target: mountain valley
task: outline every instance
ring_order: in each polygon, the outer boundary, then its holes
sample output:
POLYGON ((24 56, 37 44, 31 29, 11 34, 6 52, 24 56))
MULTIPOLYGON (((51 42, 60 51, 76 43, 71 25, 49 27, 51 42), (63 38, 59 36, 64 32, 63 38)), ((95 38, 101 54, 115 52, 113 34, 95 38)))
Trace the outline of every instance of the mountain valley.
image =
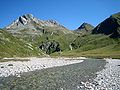
POLYGON ((78 29, 74 30, 70 30, 65 27, 57 22, 58 21, 50 20, 42 20, 38 19, 31 14, 26 14, 21 16, 16 20, 12 23, 1 30, 0 31, 0 35, 1 39, 0 44, 0 58, 7 57, 14 57, 19 56, 17 57, 38 56, 38 57, 50 55, 51 56, 63 56, 72 57, 81 56, 97 58, 120 58, 120 13, 118 13, 112 15, 108 18, 95 27, 87 23, 83 23, 78 29))

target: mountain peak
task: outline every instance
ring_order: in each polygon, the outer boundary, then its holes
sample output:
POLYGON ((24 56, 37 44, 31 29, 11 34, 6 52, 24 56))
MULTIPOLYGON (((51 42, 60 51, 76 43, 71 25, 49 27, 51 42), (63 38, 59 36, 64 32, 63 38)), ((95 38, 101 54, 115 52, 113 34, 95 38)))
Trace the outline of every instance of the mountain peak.
POLYGON ((51 20, 41 20, 35 17, 31 14, 25 14, 19 17, 11 24, 4 28, 6 29, 6 30, 10 32, 15 34, 16 33, 20 33, 24 31, 28 33, 30 33, 34 34, 34 33, 38 34, 38 32, 43 33, 46 28, 48 29, 49 27, 49 29, 52 28, 52 30, 63 30, 64 33, 65 30, 68 31, 65 27, 58 23, 57 21, 53 20, 49 19, 51 20))
POLYGON ((92 26, 92 25, 85 22, 79 27, 79 28, 74 31, 87 33, 89 32, 90 34, 91 32, 94 28, 94 26, 92 26))
POLYGON ((16 20, 11 24, 4 28, 11 30, 12 28, 12 30, 17 28, 18 29, 25 28, 29 28, 29 25, 31 29, 31 26, 34 27, 34 25, 38 25, 39 27, 42 26, 55 27, 66 28, 64 26, 60 25, 57 21, 53 20, 49 19, 51 20, 40 20, 36 18, 31 14, 25 14, 23 15, 17 18, 19 19, 16 20))
POLYGON ((23 15, 17 18, 19 19, 16 20, 11 24, 4 28, 9 29, 15 29, 21 27, 22 27, 27 24, 34 20, 34 16, 31 14, 25 14, 23 15))
POLYGON ((85 22, 77 29, 84 29, 84 27, 87 31, 88 29, 89 28, 93 28, 95 27, 90 24, 85 22))
POLYGON ((32 19, 35 17, 31 14, 25 14, 22 16, 18 18, 22 18, 21 17, 27 20, 32 19))

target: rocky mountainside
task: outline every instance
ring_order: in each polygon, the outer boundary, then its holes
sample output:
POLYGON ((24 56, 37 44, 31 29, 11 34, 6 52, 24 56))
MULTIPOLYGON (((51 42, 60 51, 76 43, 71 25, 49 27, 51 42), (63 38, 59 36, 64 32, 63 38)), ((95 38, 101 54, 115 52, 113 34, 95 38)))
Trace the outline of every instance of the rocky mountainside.
POLYGON ((17 34, 15 33, 20 34, 42 34, 47 32, 45 31, 51 31, 49 30, 50 28, 54 30, 52 31, 56 31, 54 32, 59 31, 64 33, 68 33, 71 31, 69 31, 63 26, 56 21, 52 20, 45 20, 47 21, 43 20, 40 20, 36 18, 31 14, 26 14, 22 16, 21 16, 11 24, 5 27, 5 29, 13 34, 17 34))
POLYGON ((69 49, 69 44, 76 35, 71 31, 67 29, 63 26, 57 22, 53 20, 49 20, 43 21, 45 20, 40 20, 36 18, 31 14, 28 14, 21 16, 11 24, 10 25, 5 27, 5 31, 7 31, 11 33, 11 34, 19 39, 20 39, 29 43, 32 43, 36 49, 36 46, 39 51, 40 49, 44 52, 48 54, 50 54, 54 52, 59 52, 61 50, 69 49))
POLYGON ((10 29, 23 28, 27 28, 25 27, 30 28, 31 28, 32 25, 34 30, 35 29, 34 26, 34 24, 38 24, 42 27, 45 26, 52 27, 56 27, 65 28, 63 26, 59 24, 55 21, 54 20, 50 20, 44 21, 45 20, 40 20, 36 18, 31 14, 26 14, 22 16, 21 16, 11 24, 5 28, 10 29))
POLYGON ((101 34, 110 35, 110 37, 115 37, 113 38, 118 37, 120 37, 120 13, 116 13, 118 14, 114 14, 112 15, 108 18, 102 22, 96 27, 94 29, 92 32, 94 34, 101 34))
POLYGON ((94 28, 94 26, 92 26, 92 25, 87 23, 83 23, 79 28, 75 30, 75 31, 83 33, 91 33, 94 28))

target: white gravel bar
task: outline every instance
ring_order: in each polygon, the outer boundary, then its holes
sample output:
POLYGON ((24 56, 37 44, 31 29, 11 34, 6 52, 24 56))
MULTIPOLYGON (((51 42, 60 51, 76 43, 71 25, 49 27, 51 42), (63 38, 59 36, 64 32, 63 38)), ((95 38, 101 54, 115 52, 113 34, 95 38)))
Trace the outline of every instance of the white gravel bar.
POLYGON ((98 82, 97 83, 96 89, 94 90, 120 90, 120 60, 116 59, 106 59, 107 63, 108 62, 105 67, 107 67, 105 69, 97 73, 97 76, 94 81, 98 82))
POLYGON ((97 73, 96 79, 95 77, 94 80, 91 82, 81 82, 82 84, 86 89, 84 90, 120 90, 120 60, 118 59, 104 59, 108 62, 105 66, 105 69, 102 70, 98 72, 97 73))
MULTIPOLYGON (((83 61, 80 56, 80 58, 39 58, 33 57, 31 58, 24 58, 27 59, 31 60, 29 61, 15 61, 1 62, 0 65, 0 77, 7 77, 11 75, 15 76, 20 77, 20 74, 24 72, 35 71, 35 70, 39 70, 47 68, 55 67, 60 66, 72 64, 83 62, 83 61)), ((9 59, 8 57, 7 59, 9 59)), ((85 59, 84 57, 83 59, 85 59)))

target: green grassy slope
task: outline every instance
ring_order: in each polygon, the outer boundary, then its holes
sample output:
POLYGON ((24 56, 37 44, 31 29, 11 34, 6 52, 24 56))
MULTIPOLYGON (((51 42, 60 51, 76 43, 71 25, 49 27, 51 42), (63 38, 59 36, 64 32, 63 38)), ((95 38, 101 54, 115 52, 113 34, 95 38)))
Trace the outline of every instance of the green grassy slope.
POLYGON ((24 57, 31 56, 29 57, 33 56, 37 56, 42 55, 41 51, 39 51, 39 49, 34 46, 33 45, 22 40, 20 40, 17 38, 13 36, 7 32, 2 30, 0 30, 0 58, 5 57, 24 57))
POLYGON ((1 29, 0 34, 0 57, 15 57, 20 56, 18 57, 35 56, 40 56, 42 55, 42 51, 40 51, 39 46, 40 46, 42 42, 56 41, 59 42, 61 51, 63 52, 59 53, 55 53, 57 52, 51 54, 51 56, 66 56, 70 57, 83 56, 87 57, 102 58, 110 58, 108 57, 115 58, 120 58, 120 38, 113 39, 106 35, 97 34, 97 35, 88 34, 86 35, 82 35, 71 33, 66 34, 62 34, 58 32, 53 34, 49 33, 46 33, 42 35, 33 35, 35 36, 29 35, 25 35, 17 37, 17 36, 15 37, 8 33, 9 32, 3 31, 1 29), (73 50, 70 50, 69 44, 70 45, 71 43, 73 50))
MULTIPOLYGON (((66 56, 70 57, 81 56, 89 57, 100 58, 120 58, 120 38, 115 39, 111 38, 108 37, 110 36, 100 35, 89 35, 85 36, 80 36, 76 38, 73 42, 73 48, 75 48, 71 51, 65 51, 60 55, 62 56, 66 56)), ((55 56, 59 55, 56 53, 51 54, 54 56, 55 56)))
POLYGON ((34 34, 26 34, 26 31, 29 32, 29 29, 27 29, 20 31, 23 33, 19 34, 18 33, 13 35, 18 38, 31 43, 37 47, 39 47, 43 41, 44 42, 53 41, 53 40, 59 42, 61 50, 63 51, 64 50, 69 50, 69 44, 78 36, 76 35, 71 31, 66 29, 54 27, 44 27, 44 31, 37 34, 38 35, 34 34))
POLYGON ((33 37, 29 37, 28 39, 28 36, 25 40, 29 41, 34 45, 37 47, 39 47, 39 46, 42 42, 46 42, 53 41, 53 40, 59 42, 61 50, 62 50, 62 53, 61 54, 56 52, 51 54, 51 56, 67 56, 71 57, 80 56, 90 57, 99 58, 109 57, 114 58, 120 58, 120 53, 119 55, 120 49, 119 47, 120 43, 120 38, 116 38, 116 39, 111 38, 107 35, 98 34, 96 35, 89 34, 85 35, 69 33, 67 34, 61 34, 60 32, 56 32, 58 33, 55 33, 51 35, 50 33, 46 33, 42 35, 33 37), (69 45, 71 44, 73 48, 73 50, 70 50, 70 49, 69 45))

